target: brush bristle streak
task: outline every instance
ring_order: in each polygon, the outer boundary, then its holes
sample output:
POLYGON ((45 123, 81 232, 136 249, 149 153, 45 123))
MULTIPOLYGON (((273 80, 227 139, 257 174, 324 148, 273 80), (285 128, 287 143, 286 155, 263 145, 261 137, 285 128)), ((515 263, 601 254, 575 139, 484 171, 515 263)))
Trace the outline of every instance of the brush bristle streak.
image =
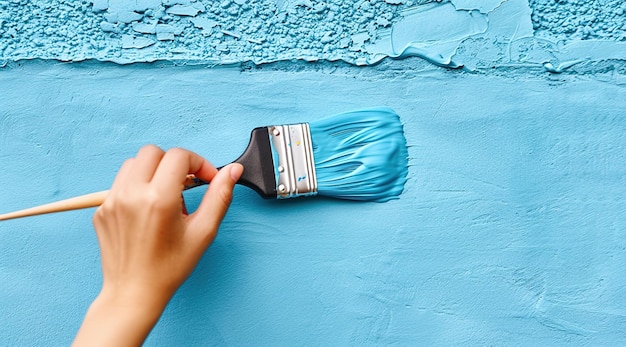
POLYGON ((377 201, 382 202, 395 198, 402 193, 408 172, 408 152, 402 124, 398 115, 391 108, 381 107, 345 113, 310 123, 319 195, 344 199, 377 201))
POLYGON ((268 127, 268 130, 274 163, 274 170, 276 177, 276 190, 277 198, 282 199, 303 196, 308 196, 317 194, 317 183, 310 129, 308 123, 299 123, 301 124, 281 125, 268 127))

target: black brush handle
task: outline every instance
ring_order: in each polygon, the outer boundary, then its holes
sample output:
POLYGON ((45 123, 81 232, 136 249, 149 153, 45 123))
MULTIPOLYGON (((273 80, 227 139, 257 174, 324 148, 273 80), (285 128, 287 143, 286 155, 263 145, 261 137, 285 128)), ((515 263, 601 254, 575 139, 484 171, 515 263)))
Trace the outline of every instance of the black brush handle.
POLYGON ((276 178, 274 168, 273 155, 271 149, 270 139, 267 126, 253 129, 249 143, 245 151, 235 162, 244 166, 244 172, 237 183, 248 187, 254 190, 262 197, 266 199, 274 199, 277 197, 276 184, 276 178))
MULTIPOLYGON (((248 187, 254 190, 262 197, 266 199, 273 199, 277 198, 276 183, 276 178, 274 168, 273 156, 271 148, 269 133, 267 127, 260 127, 253 129, 249 143, 245 151, 234 163, 238 163, 244 166, 244 172, 237 183, 248 187)), ((185 184, 185 190, 210 183, 197 178, 193 175, 189 175, 185 184)), ((223 168, 219 166, 218 170, 223 168)))

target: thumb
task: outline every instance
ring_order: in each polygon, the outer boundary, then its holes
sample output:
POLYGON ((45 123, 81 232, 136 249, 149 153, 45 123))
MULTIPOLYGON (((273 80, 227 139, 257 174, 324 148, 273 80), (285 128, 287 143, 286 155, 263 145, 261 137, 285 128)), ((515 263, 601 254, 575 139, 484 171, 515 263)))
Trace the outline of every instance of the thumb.
POLYGON ((190 217, 189 225, 190 229, 201 234, 199 236, 206 240, 206 245, 210 244, 216 235, 217 230, 229 207, 232 200, 232 193, 235 185, 243 172, 243 165, 235 163, 226 166, 221 169, 210 182, 209 187, 202 200, 198 208, 190 217))

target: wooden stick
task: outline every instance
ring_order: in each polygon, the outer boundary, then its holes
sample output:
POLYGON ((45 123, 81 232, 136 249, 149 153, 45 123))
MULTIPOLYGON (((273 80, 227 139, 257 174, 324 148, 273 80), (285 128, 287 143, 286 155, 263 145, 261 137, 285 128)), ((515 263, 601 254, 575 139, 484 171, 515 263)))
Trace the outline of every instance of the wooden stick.
POLYGON ((24 217, 56 212, 73 210, 100 206, 110 191, 106 190, 103 191, 92 193, 63 200, 42 205, 22 210, 0 215, 0 221, 24 217))
MULTIPOLYGON (((57 212, 73 210, 101 206, 109 191, 105 189, 105 191, 96 192, 59 201, 38 206, 22 210, 0 215, 0 221, 24 217, 57 212)), ((200 179, 189 173, 184 183, 184 190, 207 184, 209 183, 200 179)))

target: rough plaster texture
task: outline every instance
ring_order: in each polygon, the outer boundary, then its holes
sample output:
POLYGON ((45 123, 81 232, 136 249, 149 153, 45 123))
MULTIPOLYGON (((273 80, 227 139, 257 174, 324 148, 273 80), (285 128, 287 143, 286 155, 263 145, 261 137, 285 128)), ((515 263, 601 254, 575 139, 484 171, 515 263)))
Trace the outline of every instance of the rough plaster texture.
POLYGON ((327 1, 247 1, 141 0, 133 1, 111 0, 82 1, 46 0, 30 1, 0 1, 0 63, 36 58, 75 61, 94 59, 124 64, 160 60, 217 65, 250 62, 258 64, 294 60, 317 61, 342 61, 358 65, 372 65, 388 57, 397 58, 418 56, 438 65, 483 72, 496 68, 525 68, 541 66, 551 72, 576 71, 582 67, 593 72, 610 69, 623 71, 626 48, 625 7, 617 1, 600 2, 536 0, 499 0, 481 1, 461 0, 439 1, 327 1))
MULTIPOLYGON (((604 29, 625 18, 616 8, 590 24, 591 36, 575 20, 568 26, 555 19, 583 9, 592 14, 600 2, 482 1, 380 1, 338 2, 292 1, 134 1, 49 1, 0 1, 0 210, 4 212, 109 187, 120 164, 145 143, 192 148, 219 165, 238 157, 253 126, 315 120, 344 111, 383 104, 396 110, 404 123, 410 158, 409 179, 401 198, 381 204, 312 198, 287 201, 264 201, 244 187, 237 188, 234 202, 217 238, 188 282, 179 290, 147 342, 148 346, 263 345, 626 345, 626 277, 622 269, 626 259, 626 77, 623 29, 604 29), (259 23, 258 29, 245 32, 244 23, 259 23), (295 13, 298 25, 288 24, 295 13)), ((100 284, 98 249, 87 210, 0 223, 0 345, 68 345, 100 284)), ((190 208, 197 205, 203 189, 186 193, 190 208)))

